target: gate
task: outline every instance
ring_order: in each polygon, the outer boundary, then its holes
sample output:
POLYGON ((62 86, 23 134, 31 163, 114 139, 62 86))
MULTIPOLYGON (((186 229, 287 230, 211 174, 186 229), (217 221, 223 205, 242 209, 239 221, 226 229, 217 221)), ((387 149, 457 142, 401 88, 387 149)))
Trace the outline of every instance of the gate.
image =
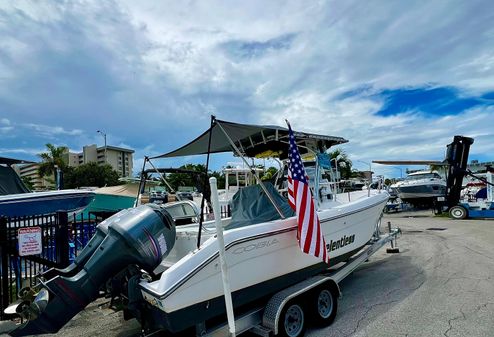
POLYGON ((10 218, 6 217, 0 217, 0 290, 1 295, 0 312, 0 319, 5 319, 4 309, 17 300, 20 289, 27 286, 34 287, 37 283, 37 276, 50 268, 64 268, 69 265, 94 234, 96 229, 97 221, 92 217, 86 219, 73 216, 69 218, 68 212, 58 212, 56 213, 35 216, 15 217, 10 218), (19 246, 18 233, 21 228, 40 228, 41 236, 41 254, 24 256, 19 256, 19 246))

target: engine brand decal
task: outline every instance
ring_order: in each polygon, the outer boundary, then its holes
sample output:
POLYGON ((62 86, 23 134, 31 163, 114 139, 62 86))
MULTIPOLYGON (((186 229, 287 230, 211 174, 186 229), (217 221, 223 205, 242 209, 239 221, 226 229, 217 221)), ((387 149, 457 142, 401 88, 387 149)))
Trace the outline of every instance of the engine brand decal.
POLYGON ((241 254, 245 252, 248 252, 259 249, 272 246, 277 244, 280 242, 275 238, 273 239, 267 240, 255 243, 254 243, 244 246, 239 247, 233 250, 233 254, 241 254))
POLYGON ((146 228, 143 228, 144 233, 146 234, 151 244, 151 249, 155 256, 159 262, 161 253, 160 255, 159 247, 154 238, 146 228))
POLYGON ((339 240, 335 241, 331 240, 332 241, 328 244, 326 244, 327 251, 330 252, 336 250, 354 242, 355 236, 353 233, 352 235, 348 236, 344 236, 339 240))
POLYGON ((164 236, 162 232, 161 234, 158 238, 158 242, 160 249, 163 254, 167 252, 167 244, 164 236))

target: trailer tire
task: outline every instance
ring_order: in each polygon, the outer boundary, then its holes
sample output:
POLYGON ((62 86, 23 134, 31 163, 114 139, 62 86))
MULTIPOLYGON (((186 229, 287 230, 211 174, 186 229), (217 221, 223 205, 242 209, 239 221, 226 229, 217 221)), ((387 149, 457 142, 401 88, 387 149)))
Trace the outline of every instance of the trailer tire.
POLYGON ((468 212, 466 208, 462 206, 458 205, 450 208, 449 213, 450 217, 454 219, 466 219, 468 216, 468 212))
POLYGON ((303 304, 295 299, 286 304, 281 313, 280 318, 278 324, 278 332, 277 336, 288 337, 297 337, 304 336, 306 328, 306 317, 303 304))
POLYGON ((320 327, 328 326, 333 323, 336 316, 338 303, 338 293, 337 289, 330 284, 326 284, 321 287, 317 288, 311 297, 311 308, 312 310, 311 315, 313 320, 313 324, 320 327))

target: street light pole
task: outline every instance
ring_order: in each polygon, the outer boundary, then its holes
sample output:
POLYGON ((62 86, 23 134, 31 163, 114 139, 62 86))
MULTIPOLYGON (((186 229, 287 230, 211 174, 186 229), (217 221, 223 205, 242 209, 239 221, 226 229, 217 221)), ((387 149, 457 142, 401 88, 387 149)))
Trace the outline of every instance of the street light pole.
POLYGON ((102 132, 104 131, 98 130, 97 129, 97 133, 100 133, 104 138, 104 155, 105 165, 107 162, 107 140, 106 136, 107 137, 106 133, 102 132))
POLYGON ((370 172, 369 184, 373 183, 372 182, 372 172, 371 163, 360 160, 357 160, 357 161, 365 164, 369 166, 369 174, 370 172))
POLYGON ((402 168, 394 166, 391 166, 392 168, 400 170, 400 178, 403 178, 403 172, 402 168))

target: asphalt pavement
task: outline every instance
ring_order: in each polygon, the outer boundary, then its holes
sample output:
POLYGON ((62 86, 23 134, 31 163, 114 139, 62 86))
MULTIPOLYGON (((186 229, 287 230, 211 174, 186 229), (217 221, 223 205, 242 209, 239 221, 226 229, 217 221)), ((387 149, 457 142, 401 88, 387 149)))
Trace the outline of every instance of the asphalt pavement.
MULTIPOLYGON (((323 329, 308 329, 306 337, 387 336, 440 336, 444 337, 463 336, 494 336, 494 220, 451 220, 445 217, 434 217, 430 211, 417 212, 386 214, 382 223, 389 221, 402 229, 403 233, 398 242, 400 253, 388 255, 384 247, 340 284, 343 296, 340 300, 336 320, 331 326, 323 329)), ((70 322, 56 336, 84 337, 88 336, 127 337, 139 335, 139 326, 135 320, 124 321, 121 312, 115 312, 107 308, 105 300, 100 300, 90 305, 70 322)))
POLYGON ((317 330, 310 330, 307 336, 313 337, 348 336, 450 336, 494 336, 494 220, 453 220, 443 217, 435 217, 429 212, 386 214, 385 220, 402 229, 403 235, 398 241, 400 254, 387 254, 384 249, 377 253, 366 263, 340 284, 343 294, 335 322, 328 328, 317 330))

